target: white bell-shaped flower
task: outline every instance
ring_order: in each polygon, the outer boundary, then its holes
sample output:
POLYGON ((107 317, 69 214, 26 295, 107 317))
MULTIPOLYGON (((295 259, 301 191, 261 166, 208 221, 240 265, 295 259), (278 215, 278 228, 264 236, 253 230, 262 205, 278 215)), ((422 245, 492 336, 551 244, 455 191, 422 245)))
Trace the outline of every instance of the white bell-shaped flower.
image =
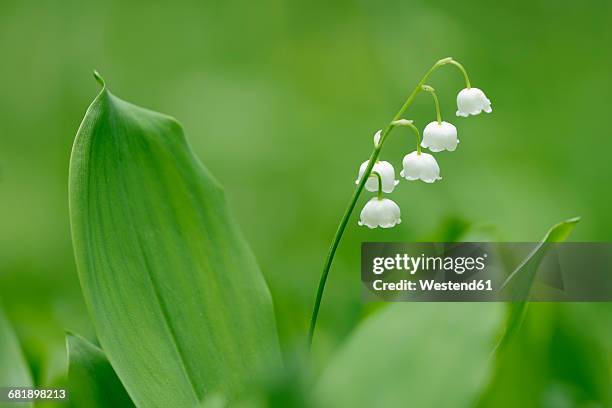
POLYGON ((435 121, 428 124, 423 131, 423 139, 421 143, 422 147, 427 148, 433 152, 439 152, 444 150, 453 151, 455 150, 459 141, 457 138, 457 130, 455 126, 447 122, 443 121, 439 123, 435 121))
POLYGON ((433 156, 429 154, 421 152, 419 155, 417 151, 413 151, 405 156, 403 160, 403 169, 400 173, 400 175, 408 180, 421 180, 427 183, 432 183, 440 179, 440 169, 437 162, 433 156))
MULTIPOLYGON (((392 165, 386 161, 377 161, 374 165, 372 172, 376 172, 381 176, 382 184, 382 191, 386 193, 391 193, 399 182, 400 181, 395 179, 395 171, 392 165)), ((365 188, 369 191, 374 192, 378 191, 378 178, 374 176, 370 176, 365 185, 365 188)), ((359 184, 363 176, 368 165, 369 161, 366 161, 361 164, 358 177, 354 184, 359 184)))
POLYGON ((399 206, 393 201, 389 199, 374 197, 368 201, 361 212, 360 217, 359 225, 362 226, 364 225, 372 229, 377 227, 390 228, 400 223, 401 221, 401 212, 399 206))
POLYGON ((458 109, 456 113, 457 116, 466 117, 470 115, 478 115, 483 111, 489 114, 492 110, 491 107, 491 103, 482 90, 475 88, 466 88, 461 90, 457 96, 457 105, 458 109))

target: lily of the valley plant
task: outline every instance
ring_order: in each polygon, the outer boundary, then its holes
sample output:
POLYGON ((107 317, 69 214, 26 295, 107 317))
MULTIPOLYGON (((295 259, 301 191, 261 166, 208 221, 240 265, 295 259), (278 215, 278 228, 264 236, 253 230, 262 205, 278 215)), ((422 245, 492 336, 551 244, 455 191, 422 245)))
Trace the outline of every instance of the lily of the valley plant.
POLYGON ((444 151, 455 151, 459 142, 457 135, 457 128, 452 124, 443 120, 437 95, 434 88, 426 83, 431 74, 441 66, 452 65, 458 68, 464 76, 466 86, 457 94, 457 117, 466 117, 492 111, 491 103, 482 90, 472 87, 467 73, 463 65, 449 57, 437 61, 425 74, 386 128, 379 130, 374 136, 374 149, 369 159, 361 164, 356 182, 357 186, 335 235, 324 266, 316 297, 309 330, 308 344, 311 345, 324 289, 333 258, 349 219, 363 188, 371 192, 377 192, 377 195, 369 200, 361 211, 359 225, 371 228, 390 228, 402 222, 400 207, 392 200, 383 196, 392 192, 399 181, 395 179, 395 171, 392 163, 378 160, 382 148, 390 133, 397 127, 408 127, 416 134, 416 150, 405 155, 400 176, 410 181, 420 180, 426 183, 433 183, 441 179, 439 166, 434 156, 421 150, 426 148, 433 153, 444 151), (436 119, 425 126, 422 139, 418 128, 411 119, 402 118, 420 91, 431 94, 435 105, 436 119))
MULTIPOLYGON (((491 361, 490 345, 499 337, 500 306, 481 308, 468 304, 409 308, 386 307, 355 331, 347 345, 311 385, 299 366, 286 367, 279 342, 272 297, 253 254, 229 212, 222 187, 193 152, 179 123, 169 116, 134 105, 112 94, 100 74, 94 74, 102 89, 90 105, 75 138, 70 161, 69 198, 71 233, 81 288, 97 338, 97 345, 77 335, 67 335, 69 400, 73 407, 113 407, 180 408, 257 405, 282 401, 289 405, 369 407, 379 405, 379 396, 395 396, 386 405, 405 406, 405 398, 394 390, 396 374, 419 382, 407 381, 409 394, 428 407, 438 406, 441 400, 422 386, 439 380, 438 371, 429 363, 437 348, 422 347, 429 339, 412 335, 426 327, 443 328, 435 337, 456 333, 454 340, 462 350, 445 365, 453 370, 446 376, 454 379, 447 398, 465 407, 477 397, 476 377, 484 387, 484 374, 491 361), (415 365, 411 353, 378 353, 378 349, 424 350, 427 355, 415 365), (399 331, 384 332, 399 320, 408 323, 399 331), (375 380, 375 394, 367 387, 375 380), (379 341, 376 348, 371 348, 371 339, 379 341), (469 324, 470 330, 456 330, 469 324), (389 372, 391 366, 402 368, 389 372)), ((311 340, 327 276, 340 239, 363 188, 376 193, 363 210, 360 223, 370 228, 395 226, 400 220, 400 207, 387 197, 398 187, 392 163, 377 160, 387 137, 397 127, 410 127, 417 135, 417 150, 406 155, 401 174, 405 179, 434 182, 440 179, 439 169, 431 153, 457 149, 456 127, 442 120, 434 90, 425 83, 433 71, 446 64, 464 68, 450 58, 438 61, 422 79, 389 125, 377 133, 371 157, 360 167, 356 190, 342 219, 323 269, 310 328, 311 340), (416 125, 404 115, 421 90, 433 95, 438 119, 426 126, 422 142, 416 125)), ((534 278, 533 272, 549 246, 543 243, 565 240, 578 219, 571 219, 554 226, 538 246, 505 281, 518 278, 520 286, 528 293, 534 278)), ((0 310, 0 383, 6 367, 18 367, 15 386, 30 387, 35 385, 0 310)), ((490 104, 480 91, 471 88, 465 74, 467 88, 458 97, 459 116, 490 110, 490 104)), ((526 302, 510 309, 507 326, 496 350, 502 350, 521 325, 527 309, 526 302)))

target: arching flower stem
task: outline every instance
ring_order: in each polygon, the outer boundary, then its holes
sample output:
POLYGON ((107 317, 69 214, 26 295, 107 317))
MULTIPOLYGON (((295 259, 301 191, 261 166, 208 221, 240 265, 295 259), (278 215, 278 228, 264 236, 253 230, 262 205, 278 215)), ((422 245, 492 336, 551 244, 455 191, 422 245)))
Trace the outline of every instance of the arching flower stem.
POLYGON ((464 77, 467 90, 468 89, 472 88, 471 87, 470 81, 467 72, 463 66, 463 65, 456 61, 452 59, 446 63, 451 64, 457 67, 462 73, 464 77))
POLYGON ((437 61, 425 74, 413 90, 399 110, 381 134, 380 141, 375 147, 370 156, 368 165, 361 180, 357 186, 341 219, 333 239, 324 264, 316 295, 308 332, 307 344, 308 350, 311 347, 321 302, 329 272, 337 249, 348 222, 358 199, 369 177, 373 167, 388 136, 394 128, 393 122, 399 120, 411 105, 432 73, 438 68, 442 66, 453 62, 452 58, 448 57, 437 61))
POLYGON ((436 116, 438 124, 440 125, 442 121, 440 107, 438 98, 434 88, 430 86, 426 85, 423 85, 422 88, 425 91, 431 94, 435 102, 436 116))
POLYGON ((416 140, 417 154, 420 155, 421 153, 421 146, 420 148, 421 140, 420 133, 417 127, 414 125, 412 120, 400 119, 391 123, 395 126, 409 127, 412 129, 416 136, 416 140))

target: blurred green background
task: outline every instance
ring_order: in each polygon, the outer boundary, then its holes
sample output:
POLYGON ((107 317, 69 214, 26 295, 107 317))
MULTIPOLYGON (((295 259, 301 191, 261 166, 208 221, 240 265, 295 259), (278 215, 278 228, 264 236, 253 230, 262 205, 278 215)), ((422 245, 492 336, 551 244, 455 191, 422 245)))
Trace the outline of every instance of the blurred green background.
MULTIPOLYGON (((354 215, 335 260, 322 307, 315 347, 319 367, 367 312, 360 300, 359 245, 361 241, 395 241, 459 239, 463 236, 514 241, 537 241, 554 222, 576 215, 584 217, 571 238, 577 241, 611 240, 610 131, 607 125, 612 89, 612 3, 608 1, 558 2, 548 0, 501 2, 321 0, 309 1, 262 0, 170 2, 146 1, 1 1, 0 15, 0 300, 19 336, 38 383, 48 383, 65 370, 64 329, 94 336, 81 296, 73 260, 68 219, 67 182, 71 143, 85 110, 99 89, 91 74, 94 68, 101 72, 113 93, 131 102, 172 115, 182 123, 195 152, 224 185, 233 212, 254 249, 273 294, 282 346, 289 355, 303 340, 323 260, 340 217, 353 190, 357 169, 371 152, 373 132, 386 125, 423 73, 439 58, 453 56, 465 65, 475 86, 484 89, 493 104, 493 114, 466 119, 455 118, 455 95, 463 86, 461 74, 450 66, 436 71, 429 83, 437 89, 445 119, 457 125, 461 142, 457 152, 437 154, 444 180, 432 185, 402 182, 392 196, 403 210, 402 225, 387 231, 358 228, 354 215)), ((610 388, 609 374, 594 375, 592 369, 576 374, 585 357, 567 360, 577 352, 554 335, 557 329, 570 339, 581 336, 595 361, 611 354, 611 308, 607 305, 565 305, 554 310, 543 304, 530 317, 533 327, 552 327, 522 350, 499 393, 508 401, 518 377, 531 384, 540 401, 591 401, 601 385, 610 388), (579 327, 558 326, 553 323, 578 312, 579 327), (545 359, 535 364, 532 352, 545 359)), ((414 149, 413 135, 401 129, 390 138, 381 156, 399 168, 403 155, 414 149)), ((421 127, 435 118, 430 96, 422 94, 407 115, 421 127)))

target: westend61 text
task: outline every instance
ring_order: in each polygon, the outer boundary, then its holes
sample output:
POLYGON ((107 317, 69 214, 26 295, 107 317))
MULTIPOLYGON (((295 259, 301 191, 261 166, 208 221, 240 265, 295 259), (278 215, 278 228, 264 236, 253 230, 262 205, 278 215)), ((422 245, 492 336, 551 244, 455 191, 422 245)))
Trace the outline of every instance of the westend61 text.
POLYGON ((453 281, 440 282, 429 279, 422 279, 415 281, 404 280, 396 282, 385 282, 382 280, 376 280, 372 282, 373 289, 377 291, 462 291, 493 291, 493 286, 491 280, 474 280, 467 282, 451 282, 453 281))

